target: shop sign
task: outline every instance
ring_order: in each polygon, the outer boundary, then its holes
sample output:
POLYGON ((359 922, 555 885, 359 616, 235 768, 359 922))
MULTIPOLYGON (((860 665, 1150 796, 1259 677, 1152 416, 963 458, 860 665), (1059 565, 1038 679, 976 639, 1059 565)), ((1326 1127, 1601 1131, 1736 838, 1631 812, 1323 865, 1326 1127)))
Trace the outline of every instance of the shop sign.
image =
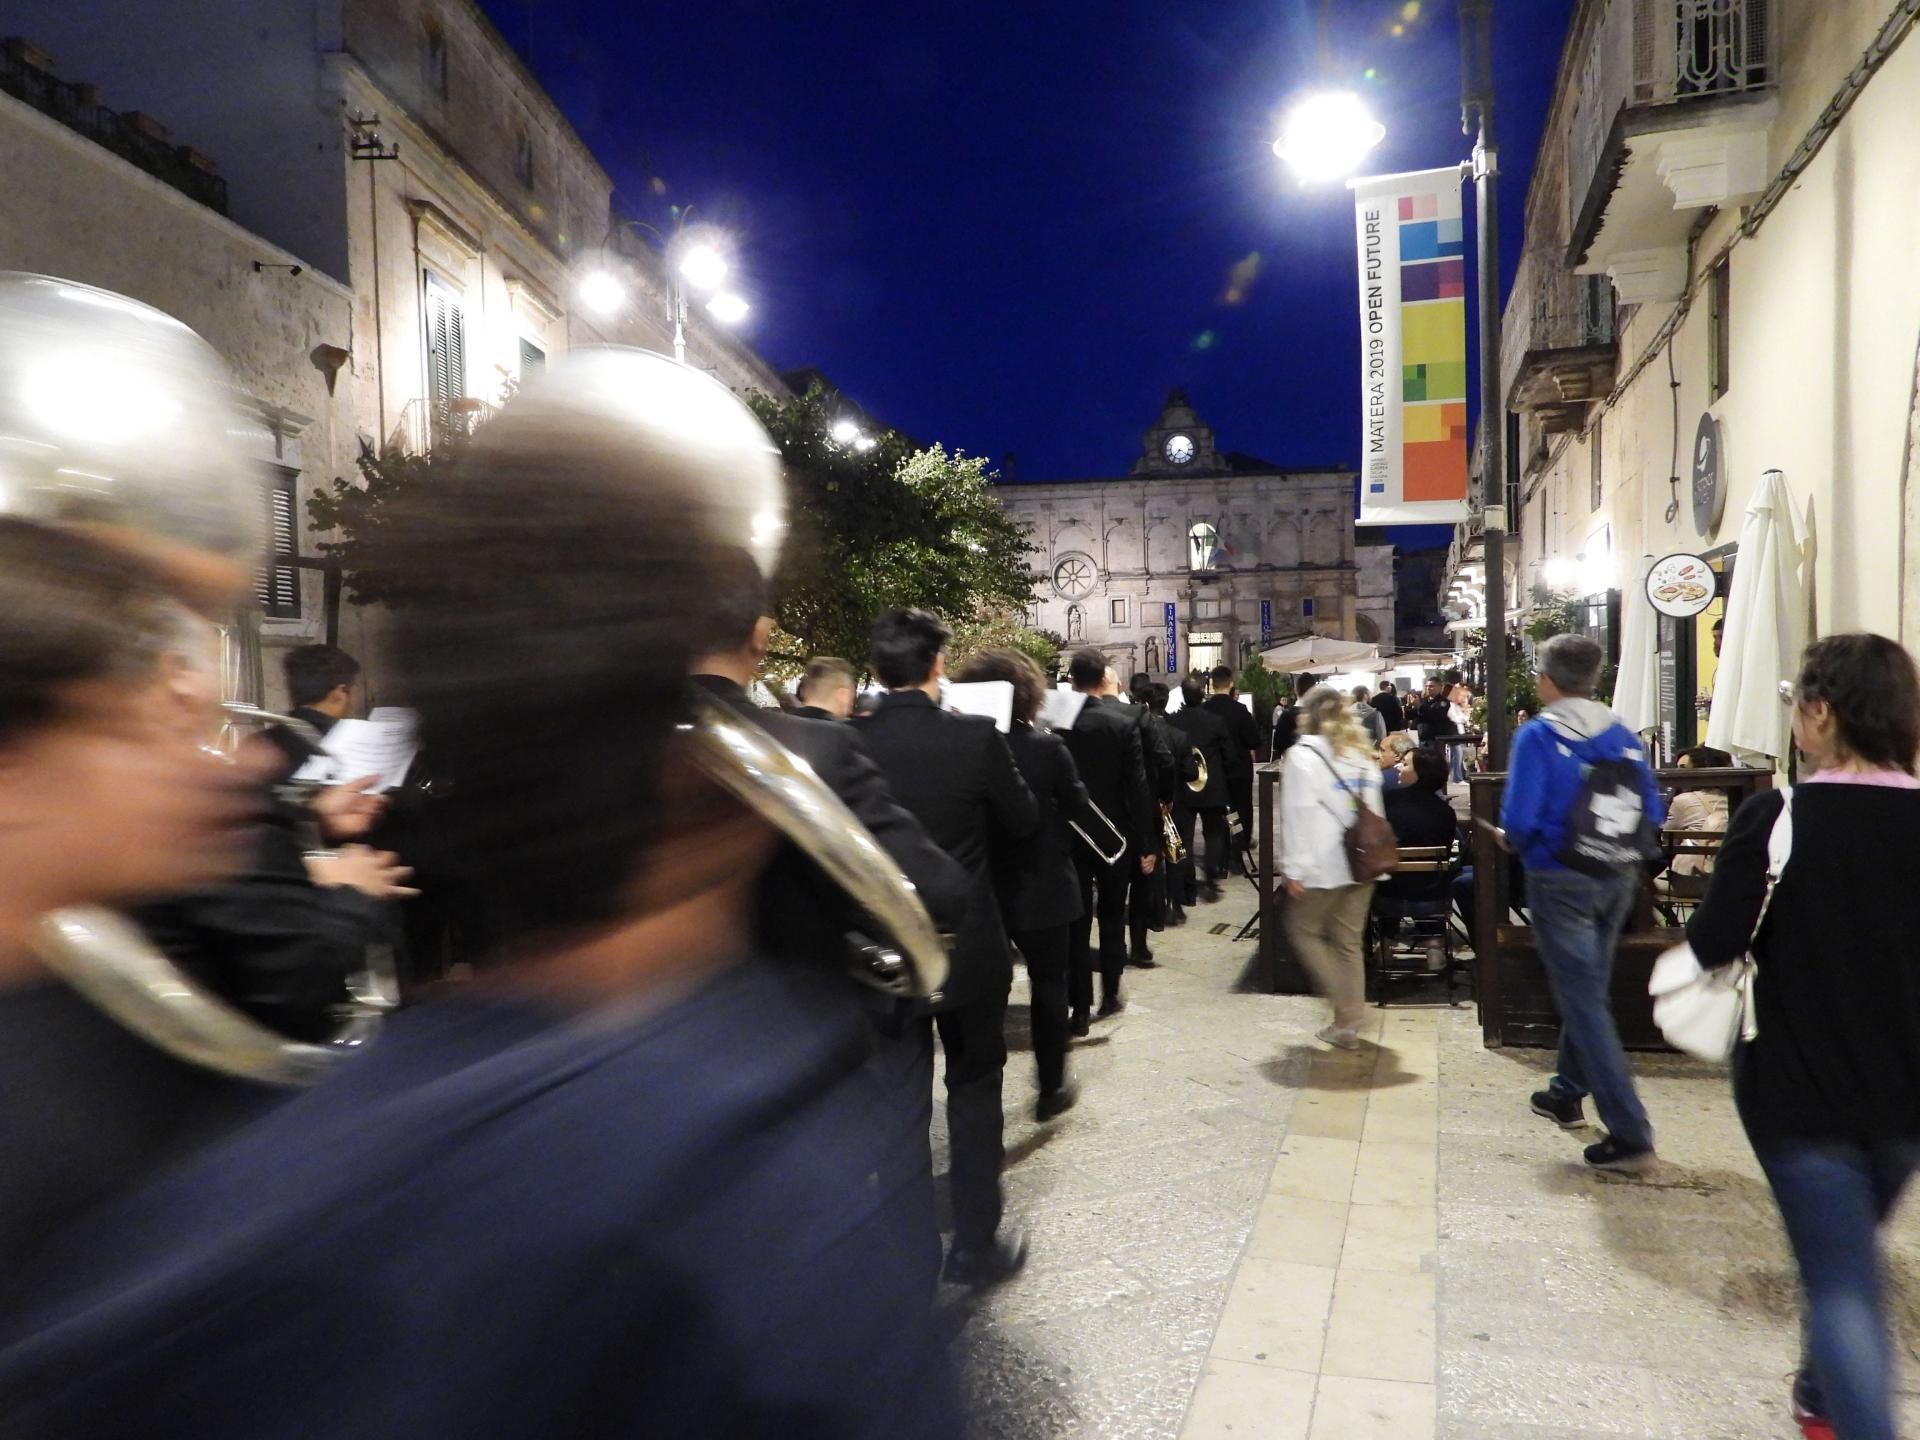
POLYGON ((1692 475, 1692 500, 1694 521, 1697 533, 1703 537, 1711 535, 1720 523, 1725 506, 1725 492, 1722 461, 1720 428, 1716 419, 1709 413, 1703 413, 1696 431, 1692 475))
POLYGON ((1178 673, 1177 603, 1173 602, 1165 602, 1164 607, 1166 670, 1168 674, 1178 673))
POLYGON ((1718 577, 1706 560, 1695 554, 1675 553, 1656 561, 1649 571, 1646 581, 1646 596, 1658 613, 1679 619, 1697 616, 1711 605, 1718 592, 1718 577))

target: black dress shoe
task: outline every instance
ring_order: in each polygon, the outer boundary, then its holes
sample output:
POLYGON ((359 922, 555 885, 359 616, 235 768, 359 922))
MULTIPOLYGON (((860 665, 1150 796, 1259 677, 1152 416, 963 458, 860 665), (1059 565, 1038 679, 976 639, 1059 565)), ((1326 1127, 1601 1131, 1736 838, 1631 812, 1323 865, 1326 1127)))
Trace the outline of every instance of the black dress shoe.
POLYGON ((1103 1019, 1112 1017, 1123 1012, 1126 1006, 1125 1000, 1118 996, 1110 996, 1102 1000, 1096 1013, 1096 1018, 1103 1019))
POLYGON ((983 1288, 1004 1282, 1023 1269, 1027 1259, 1027 1241, 1022 1233, 1016 1231, 998 1236, 988 1246, 963 1248, 957 1246, 948 1253, 941 1277, 949 1283, 975 1288, 983 1288))
POLYGON ((1175 907, 1171 910, 1165 922, 1168 928, 1176 928, 1187 924, 1188 917, 1184 908, 1175 907))
POLYGON ((1221 892, 1217 884, 1210 883, 1201 889, 1200 894, 1201 901, 1208 904, 1217 903, 1221 898, 1221 892))
POLYGON ((1072 1036, 1083 1038, 1088 1036, 1090 1032, 1090 1021, 1086 1011, 1074 1011, 1071 1016, 1069 1027, 1072 1036))
POLYGON ((1035 1120, 1044 1123, 1073 1108, 1079 1099, 1080 1088, 1077 1081, 1069 1079, 1053 1090, 1045 1091, 1039 1096, 1035 1109, 1035 1120))
POLYGON ((1136 949, 1131 953, 1128 964, 1135 968, 1148 969, 1157 968, 1157 963, 1151 950, 1143 946, 1136 949))

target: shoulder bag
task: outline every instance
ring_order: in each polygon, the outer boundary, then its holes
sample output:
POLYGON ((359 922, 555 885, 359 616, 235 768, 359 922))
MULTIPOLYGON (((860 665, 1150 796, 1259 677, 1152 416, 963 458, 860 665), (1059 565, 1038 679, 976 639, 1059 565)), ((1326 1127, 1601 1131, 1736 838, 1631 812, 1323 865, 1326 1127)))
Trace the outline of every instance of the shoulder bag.
POLYGON ((1769 837, 1767 884, 1746 955, 1712 972, 1703 969, 1691 945, 1685 942, 1664 952, 1655 963, 1649 983, 1655 1021, 1670 1044, 1684 1052, 1706 1060, 1727 1061, 1738 1043, 1756 1040, 1758 1032, 1752 991, 1758 968, 1751 951, 1792 850, 1792 787, 1782 787, 1783 804, 1769 837))
MULTIPOLYGON (((1343 844, 1350 872, 1355 883, 1371 883, 1390 873, 1399 862, 1397 838, 1389 823, 1365 804, 1362 797, 1354 796, 1355 815, 1344 827, 1343 844)), ((1315 746, 1304 747, 1325 765, 1343 794, 1347 792, 1345 782, 1331 760, 1315 746)))

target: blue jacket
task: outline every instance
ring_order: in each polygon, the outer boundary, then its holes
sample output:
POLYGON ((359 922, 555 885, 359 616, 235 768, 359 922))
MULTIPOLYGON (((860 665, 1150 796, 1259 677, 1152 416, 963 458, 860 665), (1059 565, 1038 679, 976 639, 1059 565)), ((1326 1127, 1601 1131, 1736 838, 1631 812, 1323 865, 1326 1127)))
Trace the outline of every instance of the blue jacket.
POLYGON ((1567 699, 1549 706, 1536 721, 1525 725, 1515 734, 1502 811, 1502 824, 1510 844, 1528 871, 1566 870, 1556 857, 1565 844, 1567 818, 1582 787, 1586 765, 1623 756, 1638 762, 1646 813, 1657 825, 1664 819, 1664 804, 1639 739, 1608 707, 1591 700, 1567 699))

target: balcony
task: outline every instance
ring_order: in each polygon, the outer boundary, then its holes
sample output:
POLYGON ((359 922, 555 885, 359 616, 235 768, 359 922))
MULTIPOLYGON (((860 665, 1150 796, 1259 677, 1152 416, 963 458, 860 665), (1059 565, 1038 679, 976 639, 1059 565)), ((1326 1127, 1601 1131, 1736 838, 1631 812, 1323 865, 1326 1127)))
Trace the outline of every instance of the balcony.
POLYGON ((1518 268, 1502 332, 1502 375, 1508 409, 1533 414, 1538 431, 1559 434, 1582 427, 1591 405, 1611 392, 1619 363, 1612 284, 1604 276, 1569 273, 1558 253, 1537 249, 1528 252, 1518 268))
POLYGON ((496 412, 498 407, 484 400, 472 397, 456 397, 442 405, 427 399, 412 399, 402 410, 383 447, 384 453, 409 456, 425 456, 439 445, 470 436, 496 412))
POLYGON ((1677 298, 1685 283, 1685 247, 1693 210, 1736 203, 1757 195, 1768 181, 1768 128, 1777 110, 1773 0, 1599 0, 1597 22, 1590 34, 1567 142, 1569 229, 1568 264, 1580 272, 1610 274, 1622 304, 1677 298))

